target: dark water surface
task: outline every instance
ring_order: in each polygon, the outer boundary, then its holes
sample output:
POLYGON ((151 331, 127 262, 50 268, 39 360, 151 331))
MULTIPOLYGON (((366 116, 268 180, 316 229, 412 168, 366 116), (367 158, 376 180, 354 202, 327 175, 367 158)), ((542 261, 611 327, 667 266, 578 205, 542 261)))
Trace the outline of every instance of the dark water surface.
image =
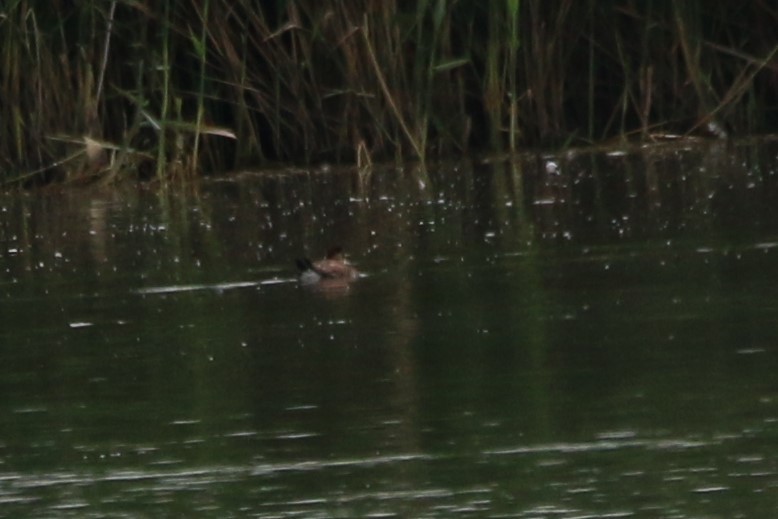
POLYGON ((0 517, 275 517, 766 518, 778 511, 778 141, 766 140, 728 144, 670 145, 621 153, 587 153, 439 165, 425 179, 408 170, 375 171, 369 176, 335 172, 242 175, 167 194, 134 188, 0 196, 0 517), (348 290, 310 291, 294 282, 293 259, 302 253, 317 257, 332 243, 341 243, 366 275, 348 290))

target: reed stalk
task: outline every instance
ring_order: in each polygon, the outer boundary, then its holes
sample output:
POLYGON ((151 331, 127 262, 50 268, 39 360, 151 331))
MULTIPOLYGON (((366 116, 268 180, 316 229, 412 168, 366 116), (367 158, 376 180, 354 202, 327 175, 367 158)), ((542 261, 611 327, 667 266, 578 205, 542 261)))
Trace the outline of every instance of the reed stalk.
POLYGON ((158 67, 162 73, 162 89, 161 106, 158 120, 148 117, 148 122, 158 134, 158 139, 156 165, 156 178, 160 181, 166 180, 168 167, 167 154, 167 131, 166 124, 169 114, 171 91, 171 71, 170 44, 171 2, 164 2, 162 15, 160 40, 161 50, 161 59, 158 67))
POLYGON ((369 28, 366 22, 362 31, 364 38, 368 56, 374 73, 385 99, 407 139, 414 151, 418 159, 423 163, 425 158, 424 139, 417 136, 410 129, 388 85, 372 47, 369 36, 369 28))
POLYGON ((197 94, 197 102, 194 143, 188 169, 192 172, 197 166, 197 162, 200 155, 199 151, 202 132, 203 119, 205 111, 204 101, 205 97, 207 54, 207 39, 209 12, 210 0, 204 0, 202 13, 198 13, 201 21, 201 28, 200 37, 191 36, 193 46, 199 62, 199 76, 197 94))
POLYGON ((508 72, 508 79, 509 89, 508 93, 510 106, 509 151, 513 152, 517 151, 519 135, 518 120, 518 97, 519 93, 518 88, 517 73, 518 67, 517 56, 520 45, 519 23, 520 19, 520 0, 507 0, 508 7, 507 11, 510 34, 508 54, 506 65, 508 72))

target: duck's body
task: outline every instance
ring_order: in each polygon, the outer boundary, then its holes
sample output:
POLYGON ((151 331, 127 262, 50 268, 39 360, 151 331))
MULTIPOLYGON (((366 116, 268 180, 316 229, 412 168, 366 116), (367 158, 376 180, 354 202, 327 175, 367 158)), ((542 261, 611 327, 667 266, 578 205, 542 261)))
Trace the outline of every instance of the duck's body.
POLYGON ((342 248, 338 247, 331 248, 325 257, 319 261, 313 262, 307 258, 298 259, 296 263, 301 272, 299 277, 302 284, 309 285, 320 283, 348 283, 359 278, 359 273, 356 268, 347 261, 344 255, 342 248))

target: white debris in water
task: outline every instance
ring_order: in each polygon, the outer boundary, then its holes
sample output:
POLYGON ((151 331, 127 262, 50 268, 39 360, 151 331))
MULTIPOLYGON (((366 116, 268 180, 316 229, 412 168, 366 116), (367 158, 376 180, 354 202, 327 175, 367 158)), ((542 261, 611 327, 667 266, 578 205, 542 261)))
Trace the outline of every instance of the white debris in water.
POLYGON ((705 493, 720 492, 729 490, 729 487, 725 486, 711 486, 707 487, 701 487, 693 490, 693 492, 698 493, 705 493))
POLYGON ((264 284, 271 284, 285 282, 282 280, 271 280, 273 279, 259 282, 252 281, 242 282, 234 282, 211 284, 173 285, 169 286, 151 287, 139 289, 135 293, 147 295, 152 294, 162 294, 184 292, 202 290, 211 290, 222 291, 231 289, 251 287, 257 287, 264 284))
POLYGON ((12 410, 12 413, 18 414, 41 413, 49 411, 46 407, 23 407, 25 408, 20 408, 12 410))
POLYGON ((312 438, 314 437, 321 436, 319 433, 287 433, 283 434, 275 435, 274 439, 279 440, 292 440, 312 438))
POLYGON ((265 280, 259 282, 258 285, 262 286, 267 285, 272 285, 288 283, 297 281, 296 278, 273 278, 265 280))
POLYGON ((318 406, 317 405, 309 404, 299 404, 301 405, 290 406, 285 409, 285 410, 290 411, 313 410, 318 408, 318 406))
POLYGON ((743 348, 745 349, 740 349, 736 350, 736 353, 742 355, 749 355, 763 353, 766 351, 764 348, 743 348))
POLYGON ((68 324, 70 328, 80 328, 89 327, 94 325, 94 323, 88 322, 72 322, 68 324))
POLYGON ((172 425, 192 425, 201 423, 201 420, 197 419, 183 419, 179 420, 175 420, 169 423, 172 425))

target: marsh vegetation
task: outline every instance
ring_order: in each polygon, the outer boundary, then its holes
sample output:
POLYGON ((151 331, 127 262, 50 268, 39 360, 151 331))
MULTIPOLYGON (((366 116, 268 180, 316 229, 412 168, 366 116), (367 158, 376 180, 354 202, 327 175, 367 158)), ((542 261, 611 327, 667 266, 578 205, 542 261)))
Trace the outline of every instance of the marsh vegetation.
POLYGON ((376 161, 428 160, 472 153, 588 144, 610 139, 645 139, 704 133, 741 135, 774 131, 778 120, 777 10, 770 2, 645 1, 604 2, 563 0, 447 1, 294 1, 224 0, 35 2, 11 0, 0 9, 0 181, 5 185, 81 179, 110 180, 119 176, 168 179, 270 164, 345 163, 367 168, 376 161))

